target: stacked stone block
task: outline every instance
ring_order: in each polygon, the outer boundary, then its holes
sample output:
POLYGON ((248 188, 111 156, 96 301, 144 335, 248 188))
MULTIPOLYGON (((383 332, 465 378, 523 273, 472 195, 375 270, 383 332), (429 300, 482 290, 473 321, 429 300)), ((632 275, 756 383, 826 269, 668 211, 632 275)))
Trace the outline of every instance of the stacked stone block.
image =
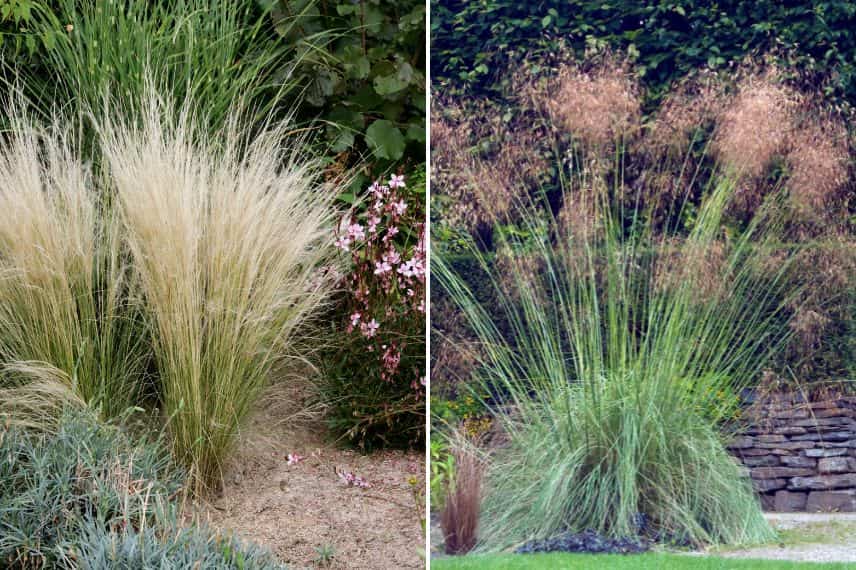
POLYGON ((816 402, 806 402, 795 396, 778 396, 751 407, 745 417, 746 425, 741 434, 730 442, 729 449, 743 464, 766 510, 785 512, 856 512, 856 397, 847 396, 816 402))

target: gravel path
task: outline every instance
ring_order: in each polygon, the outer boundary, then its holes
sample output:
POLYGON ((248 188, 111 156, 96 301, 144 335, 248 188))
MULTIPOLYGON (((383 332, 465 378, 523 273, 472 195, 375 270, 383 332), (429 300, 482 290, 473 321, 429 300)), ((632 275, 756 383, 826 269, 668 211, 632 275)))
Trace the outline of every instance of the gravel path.
POLYGON ((775 528, 791 537, 795 536, 806 541, 805 543, 731 550, 714 551, 709 553, 724 557, 766 559, 817 562, 856 562, 856 513, 768 513, 767 517, 775 528))
POLYGON ((856 513, 765 513, 765 517, 777 528, 782 529, 791 528, 828 522, 843 522, 852 521, 856 524, 856 513))

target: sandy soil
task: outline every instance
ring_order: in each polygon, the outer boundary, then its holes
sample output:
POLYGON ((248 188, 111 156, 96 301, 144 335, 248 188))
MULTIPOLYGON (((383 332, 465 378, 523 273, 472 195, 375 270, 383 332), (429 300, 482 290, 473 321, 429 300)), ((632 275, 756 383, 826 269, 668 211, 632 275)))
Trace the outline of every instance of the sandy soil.
POLYGON ((279 428, 273 420, 278 415, 269 411, 255 418, 237 464, 227 475, 223 494, 202 508, 200 515, 217 528, 234 530, 239 536, 266 546, 291 568, 373 569, 424 569, 424 536, 411 481, 415 476, 417 489, 425 489, 424 454, 416 452, 385 451, 364 455, 332 443, 319 421, 301 422, 297 427, 279 428), (363 488, 347 484, 340 478, 339 472, 349 472, 366 480, 371 487, 363 488), (319 548, 333 551, 332 560, 326 563, 319 560, 319 548), (306 458, 295 464, 288 465, 287 454, 298 454, 306 458))

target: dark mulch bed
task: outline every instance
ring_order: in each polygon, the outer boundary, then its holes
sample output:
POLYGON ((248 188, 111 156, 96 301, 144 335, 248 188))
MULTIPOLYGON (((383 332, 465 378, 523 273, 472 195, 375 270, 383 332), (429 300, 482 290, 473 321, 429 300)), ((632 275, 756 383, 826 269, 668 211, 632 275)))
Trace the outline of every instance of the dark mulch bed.
POLYGON ((633 554, 646 552, 650 546, 648 542, 634 537, 610 538, 593 531, 589 530, 579 533, 566 532, 552 538, 543 540, 533 540, 526 543, 515 550, 517 554, 551 552, 592 553, 633 554))

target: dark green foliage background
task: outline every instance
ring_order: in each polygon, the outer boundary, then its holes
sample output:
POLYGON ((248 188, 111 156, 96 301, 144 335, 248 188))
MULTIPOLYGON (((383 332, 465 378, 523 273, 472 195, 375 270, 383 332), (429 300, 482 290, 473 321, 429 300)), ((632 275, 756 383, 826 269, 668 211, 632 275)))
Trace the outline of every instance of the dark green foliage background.
MULTIPOLYGON (((299 85, 299 99, 288 98, 280 103, 279 114, 294 113, 300 122, 316 129, 318 148, 330 160, 349 166, 367 163, 370 171, 354 180, 354 188, 366 186, 366 182, 389 171, 418 169, 425 160, 425 3, 419 0, 342 0, 245 0, 248 23, 264 19, 260 32, 270 47, 292 53, 300 62, 295 70, 270 70, 272 76, 299 85)), ((29 25, 39 13, 53 13, 61 23, 66 21, 56 0, 0 0, 0 46, 7 68, 23 67, 50 80, 45 54, 57 40, 52 34, 36 34, 29 25)), ((171 0, 158 0, 159 5, 169 5, 171 0)), ((258 56, 249 50, 244 58, 258 56)))
POLYGON ((663 93, 673 81, 703 66, 721 68, 741 59, 750 52, 774 49, 783 54, 783 64, 803 72, 832 73, 832 79, 826 87, 829 93, 853 103, 856 96, 856 1, 725 0, 717 2, 701 0, 665 0, 641 2, 625 0, 595 2, 586 0, 522 2, 510 0, 431 0, 432 77, 437 86, 449 87, 476 95, 499 91, 505 80, 501 72, 509 58, 523 54, 533 55, 554 51, 559 37, 581 52, 589 41, 599 41, 636 56, 635 62, 647 87, 655 98, 663 93))
MULTIPOLYGON (((371 156, 376 176, 403 163, 411 168, 425 160, 425 3, 419 0, 361 0, 357 1, 301 0, 258 0, 258 4, 269 10, 280 41, 304 48, 299 56, 304 58, 298 71, 299 79, 305 86, 302 116, 317 116, 324 125, 329 156, 336 156, 342 153, 371 156)), ((364 187, 370 176, 354 182, 364 187)))

